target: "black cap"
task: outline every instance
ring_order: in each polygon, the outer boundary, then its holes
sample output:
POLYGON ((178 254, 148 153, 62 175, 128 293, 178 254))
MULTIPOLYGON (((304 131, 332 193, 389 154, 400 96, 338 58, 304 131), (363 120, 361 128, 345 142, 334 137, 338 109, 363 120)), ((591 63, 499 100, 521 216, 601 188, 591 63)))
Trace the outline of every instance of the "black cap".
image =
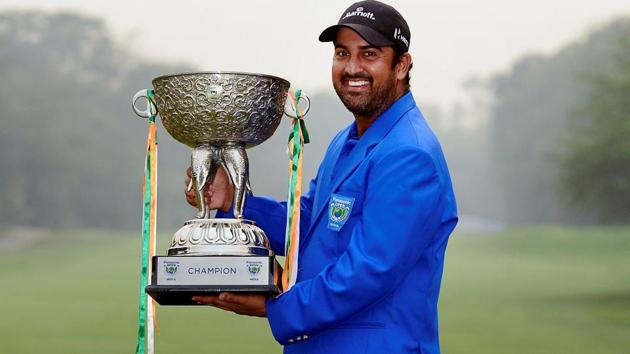
POLYGON ((392 7, 379 1, 371 0, 367 0, 354 3, 342 14, 340 19, 337 24, 327 28, 320 34, 319 39, 322 43, 336 40, 337 31, 342 27, 347 27, 353 29, 370 44, 377 47, 386 46, 393 46, 398 53, 403 53, 408 51, 410 42, 410 31, 406 21, 398 11, 392 7))

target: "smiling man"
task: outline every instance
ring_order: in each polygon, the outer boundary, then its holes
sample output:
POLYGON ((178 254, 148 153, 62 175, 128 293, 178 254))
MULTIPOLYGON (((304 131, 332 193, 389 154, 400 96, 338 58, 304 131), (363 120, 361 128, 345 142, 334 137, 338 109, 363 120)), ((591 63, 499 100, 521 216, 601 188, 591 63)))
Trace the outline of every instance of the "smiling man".
MULTIPOLYGON (((338 23, 324 30, 319 41, 334 43, 332 82, 341 101, 354 116, 354 122, 338 134, 331 143, 307 194, 301 200, 301 230, 297 284, 275 299, 262 296, 224 293, 217 297, 205 296, 193 297, 196 301, 238 313, 267 317, 275 339, 285 346, 285 353, 439 353, 437 305, 447 240, 457 222, 456 204, 447 167, 439 143, 424 119, 409 89, 409 73, 413 60, 408 52, 411 36, 406 20, 393 8, 378 1, 361 1, 350 6, 342 15, 338 23)), ((248 197, 244 217, 255 221, 267 234, 276 254, 283 254, 287 204, 263 197, 248 197)), ((206 194, 210 207, 223 210, 218 216, 229 216, 233 190, 224 172, 220 172, 206 194)), ((188 192, 187 200, 196 206, 194 194, 188 192)))

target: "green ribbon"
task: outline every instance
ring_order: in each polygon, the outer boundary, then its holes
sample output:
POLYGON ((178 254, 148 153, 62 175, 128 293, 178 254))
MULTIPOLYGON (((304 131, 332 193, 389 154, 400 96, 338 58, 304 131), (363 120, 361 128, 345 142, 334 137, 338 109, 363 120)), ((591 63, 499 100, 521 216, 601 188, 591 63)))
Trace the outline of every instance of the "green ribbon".
MULTIPOLYGON (((288 257, 289 255, 291 244, 291 234, 292 226, 295 221, 293 219, 293 213, 295 206, 296 198, 297 174, 299 159, 302 151, 303 145, 310 142, 310 139, 303 118, 300 114, 298 107, 298 103, 301 95, 301 90, 299 89, 295 91, 295 109, 296 117, 293 123, 292 130, 289 136, 288 143, 290 144, 293 138, 293 146, 291 158, 291 173, 289 181, 288 213, 289 217, 285 237, 285 256, 288 257), (300 131, 302 134, 302 139, 300 139, 300 131)), ((284 270, 289 284, 291 275, 287 269, 284 270)), ((294 256, 299 251, 295 250, 294 256)), ((285 267, 290 265, 290 260, 285 267)))
MULTIPOLYGON (((149 105, 149 123, 154 123, 155 121, 157 111, 156 110, 156 106, 154 98, 155 96, 154 90, 147 90, 147 98, 150 104, 149 105)), ((157 139, 156 142, 157 144, 157 139)))
MULTIPOLYGON (((141 270, 139 300, 139 307, 138 326, 136 354, 145 354, 146 327, 147 311, 147 295, 144 288, 148 285, 149 252, 150 234, 151 208, 152 191, 151 188, 151 160, 153 152, 150 145, 148 145, 145 166, 144 196, 143 205, 142 240, 142 251, 141 270)), ((155 117, 154 90, 147 90, 147 98, 149 101, 149 126, 155 123, 155 117)))

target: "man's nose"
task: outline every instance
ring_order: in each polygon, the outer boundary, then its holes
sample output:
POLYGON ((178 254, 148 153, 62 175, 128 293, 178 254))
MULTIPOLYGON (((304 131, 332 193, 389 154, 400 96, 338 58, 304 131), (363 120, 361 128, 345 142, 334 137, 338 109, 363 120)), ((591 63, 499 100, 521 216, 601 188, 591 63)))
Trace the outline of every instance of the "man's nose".
POLYGON ((363 72, 359 59, 356 56, 352 56, 347 62, 345 68, 345 74, 349 76, 353 76, 363 72))

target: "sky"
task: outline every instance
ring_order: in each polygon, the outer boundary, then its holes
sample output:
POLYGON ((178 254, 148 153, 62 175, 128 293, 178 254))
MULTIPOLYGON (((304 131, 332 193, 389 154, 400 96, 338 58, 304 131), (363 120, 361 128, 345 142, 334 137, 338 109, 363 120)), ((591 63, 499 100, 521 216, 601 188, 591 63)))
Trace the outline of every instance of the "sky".
MULTIPOLYGON (((244 0, 217 1, 169 0, 140 1, 126 0, 93 1, 77 0, 1 0, 0 9, 39 9, 49 11, 67 10, 102 18, 118 41, 140 55, 158 61, 190 63, 202 71, 236 71, 272 74, 289 80, 295 88, 302 88, 306 91, 331 91, 330 70, 333 50, 331 43, 320 43, 317 38, 323 29, 337 22, 339 17, 352 2, 327 0, 280 1, 244 0)), ((415 64, 412 73, 412 89, 415 96, 439 106, 446 106, 463 99, 466 95, 461 83, 471 77, 485 78, 507 70, 516 59, 528 54, 551 54, 561 46, 582 36, 589 30, 615 17, 630 16, 630 0, 443 0, 439 1, 413 0, 391 0, 386 2, 398 9, 406 19, 411 29, 411 54, 415 64)))

